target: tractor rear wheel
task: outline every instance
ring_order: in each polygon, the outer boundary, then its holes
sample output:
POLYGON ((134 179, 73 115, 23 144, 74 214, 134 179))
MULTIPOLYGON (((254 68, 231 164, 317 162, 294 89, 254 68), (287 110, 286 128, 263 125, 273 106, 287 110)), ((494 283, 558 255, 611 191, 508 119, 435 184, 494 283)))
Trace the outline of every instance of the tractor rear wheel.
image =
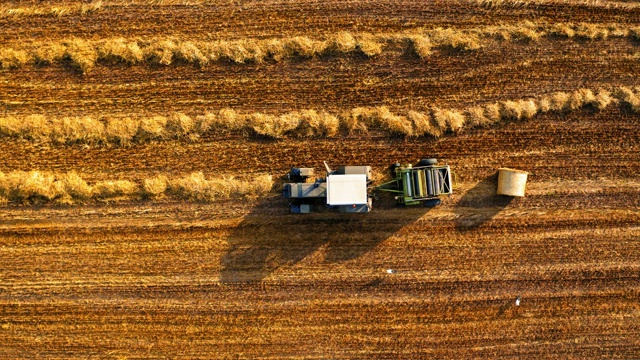
POLYGON ((436 165, 437 163, 437 159, 433 158, 427 158, 425 159, 421 159, 417 165, 418 166, 429 166, 436 165))
POLYGON ((396 169, 402 166, 401 165, 400 163, 394 163, 389 167, 391 175, 394 179, 396 176, 396 169))
POLYGON ((423 203, 424 206, 427 207, 434 207, 441 204, 441 199, 432 199, 428 200, 425 200, 423 203))

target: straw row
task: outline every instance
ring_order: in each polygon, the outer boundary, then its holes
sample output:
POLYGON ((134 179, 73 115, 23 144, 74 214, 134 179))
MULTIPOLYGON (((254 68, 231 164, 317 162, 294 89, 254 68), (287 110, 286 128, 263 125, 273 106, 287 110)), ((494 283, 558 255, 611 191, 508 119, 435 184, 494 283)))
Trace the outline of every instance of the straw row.
POLYGON ((392 34, 352 34, 348 32, 341 32, 320 40, 302 36, 284 38, 195 41, 171 38, 135 39, 115 38, 99 40, 86 40, 77 38, 41 43, 26 43, 11 47, 0 48, 0 64, 3 69, 18 68, 27 64, 46 65, 56 63, 68 64, 82 73, 90 71, 97 62, 134 64, 145 63, 168 65, 175 63, 190 63, 204 66, 211 62, 228 61, 239 64, 246 63, 259 63, 267 60, 278 61, 291 58, 309 58, 331 54, 358 53, 368 57, 376 56, 391 45, 406 46, 418 57, 427 58, 436 49, 452 49, 458 51, 473 51, 482 47, 484 38, 519 41, 535 41, 544 36, 600 40, 612 37, 627 37, 640 40, 640 27, 632 28, 614 24, 578 24, 564 23, 549 25, 539 25, 529 22, 522 22, 514 25, 489 26, 475 29, 465 29, 441 28, 392 34))
POLYGON ((104 5, 102 0, 95 0, 89 3, 63 4, 58 4, 50 6, 26 6, 18 7, 6 6, 0 7, 0 18, 15 18, 33 16, 52 16, 59 17, 77 14, 84 14, 99 11, 104 5))
POLYGON ((145 179, 140 182, 136 182, 128 180, 117 180, 101 181, 90 184, 75 172, 60 174, 36 171, 14 171, 6 174, 0 172, 0 202, 12 202, 22 204, 40 204, 50 202, 61 204, 74 204, 92 201, 100 201, 158 199, 168 197, 193 201, 211 201, 235 198, 251 198, 263 195, 270 191, 273 184, 272 177, 268 175, 258 175, 251 179, 239 180, 232 177, 212 178, 206 178, 201 171, 182 177, 170 179, 163 175, 145 179))
MULTIPOLYGON (((466 0, 470 3, 480 5, 489 9, 499 9, 504 8, 513 9, 517 9, 533 7, 537 7, 543 5, 547 6, 566 5, 573 7, 581 6, 582 7, 606 7, 607 9, 628 10, 635 8, 638 6, 637 2, 633 0, 627 2, 621 1, 573 0, 569 2, 565 0, 466 0)), ((558 11, 562 11, 559 8, 558 11)))
MULTIPOLYGON (((123 7, 134 5, 167 6, 200 6, 215 5, 216 1, 206 0, 94 0, 90 2, 49 5, 21 6, 6 6, 0 7, 0 18, 17 18, 33 16, 52 16, 59 17, 73 15, 83 15, 112 8, 123 7)), ((496 8, 524 8, 532 6, 566 4, 563 0, 469 0, 470 3, 491 9, 496 8)), ((574 0, 570 4, 574 6, 597 7, 605 7, 621 10, 627 10, 635 8, 638 4, 631 2, 624 3, 620 2, 611 3, 588 0, 574 0)))
POLYGON ((447 133, 457 133, 466 128, 481 127, 504 122, 530 119, 540 113, 553 112, 568 112, 585 107, 602 110, 615 103, 626 107, 631 111, 640 112, 640 87, 619 87, 611 91, 602 89, 596 92, 588 89, 580 89, 573 92, 558 92, 535 99, 508 100, 462 109, 444 109, 433 106, 424 111, 409 111, 403 114, 393 113, 387 106, 359 107, 337 114, 313 110, 296 111, 278 115, 259 113, 241 113, 229 108, 193 117, 180 113, 173 113, 168 116, 156 116, 140 118, 78 117, 48 118, 42 115, 0 117, 0 136, 63 144, 83 143, 124 144, 154 140, 185 139, 194 140, 206 133, 232 133, 273 138, 296 137, 334 137, 338 135, 373 130, 383 131, 396 136, 426 136, 439 137, 447 133))

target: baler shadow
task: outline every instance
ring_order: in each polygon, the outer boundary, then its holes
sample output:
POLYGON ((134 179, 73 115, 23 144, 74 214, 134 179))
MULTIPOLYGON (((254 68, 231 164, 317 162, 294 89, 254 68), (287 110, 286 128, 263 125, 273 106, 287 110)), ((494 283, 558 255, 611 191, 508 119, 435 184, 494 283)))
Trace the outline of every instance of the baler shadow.
POLYGON ((454 211, 457 215, 457 222, 456 226, 459 231, 469 231, 475 229, 494 218, 500 212, 512 203, 513 197, 496 194, 497 182, 498 173, 494 173, 481 181, 471 189, 467 191, 457 203, 454 211))
MULTIPOLYGON (((415 207, 404 209, 397 209, 394 203, 380 200, 369 214, 351 214, 328 211, 309 214, 289 214, 287 201, 274 194, 258 204, 227 237, 229 249, 221 260, 220 283, 233 283, 259 282, 277 270, 286 267, 291 267, 311 256, 308 260, 314 266, 320 266, 324 263, 337 263, 359 258, 376 248, 380 243, 393 236, 403 227, 416 221, 430 209, 425 207, 415 207)), ((278 192, 283 184, 278 184, 272 192, 278 192)))

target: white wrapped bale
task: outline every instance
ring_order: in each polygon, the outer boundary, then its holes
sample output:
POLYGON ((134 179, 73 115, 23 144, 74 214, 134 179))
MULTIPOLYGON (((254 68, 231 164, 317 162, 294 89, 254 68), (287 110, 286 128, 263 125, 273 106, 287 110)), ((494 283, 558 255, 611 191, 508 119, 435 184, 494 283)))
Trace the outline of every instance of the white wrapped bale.
POLYGON ((500 168, 498 176, 498 183, 497 194, 502 195, 514 196, 521 197, 525 197, 525 190, 528 173, 524 171, 514 169, 504 168, 500 168))

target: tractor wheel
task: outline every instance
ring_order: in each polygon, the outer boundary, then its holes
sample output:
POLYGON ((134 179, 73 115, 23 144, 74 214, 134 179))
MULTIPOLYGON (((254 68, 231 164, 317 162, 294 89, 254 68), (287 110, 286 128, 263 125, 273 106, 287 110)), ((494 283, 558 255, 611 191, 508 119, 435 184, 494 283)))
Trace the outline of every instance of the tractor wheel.
POLYGON ((391 175, 394 179, 396 176, 396 169, 402 166, 401 165, 400 163, 394 163, 389 167, 391 175))
POLYGON ((431 199, 423 202, 423 205, 426 207, 434 207, 441 204, 441 199, 431 199))
POLYGON ((296 183, 305 182, 305 177, 301 176, 300 173, 301 173, 299 168, 293 167, 290 171, 288 175, 289 182, 290 181, 296 183))
POLYGON ((436 165, 437 163, 437 159, 433 158, 427 158, 425 159, 421 159, 417 165, 418 166, 429 166, 436 165))

